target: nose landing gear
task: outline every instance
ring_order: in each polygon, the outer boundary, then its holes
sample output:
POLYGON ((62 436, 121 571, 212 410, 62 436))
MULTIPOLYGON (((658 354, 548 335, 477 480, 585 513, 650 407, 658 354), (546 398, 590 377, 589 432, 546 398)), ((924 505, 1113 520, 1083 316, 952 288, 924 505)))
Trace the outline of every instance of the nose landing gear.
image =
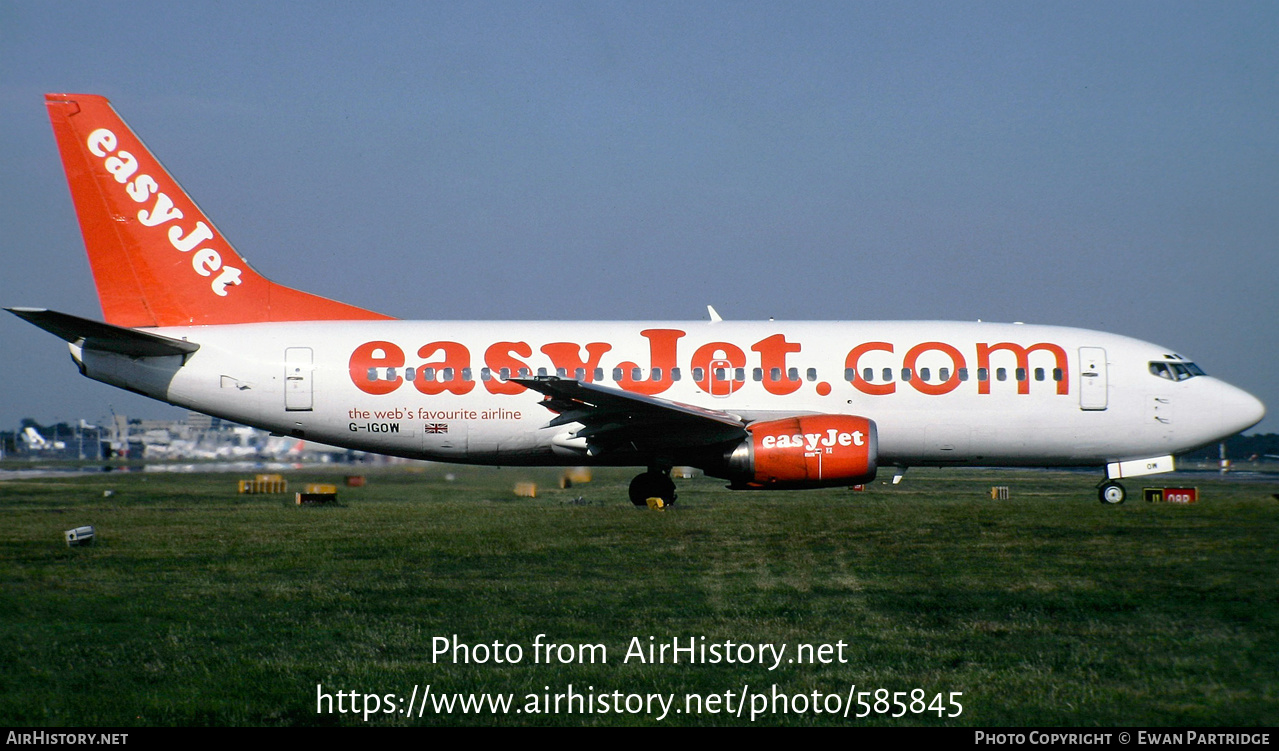
POLYGON ((1107 505, 1115 505, 1122 504, 1126 499, 1126 490, 1121 484, 1112 480, 1105 480, 1099 487, 1098 493, 1100 502, 1107 505))

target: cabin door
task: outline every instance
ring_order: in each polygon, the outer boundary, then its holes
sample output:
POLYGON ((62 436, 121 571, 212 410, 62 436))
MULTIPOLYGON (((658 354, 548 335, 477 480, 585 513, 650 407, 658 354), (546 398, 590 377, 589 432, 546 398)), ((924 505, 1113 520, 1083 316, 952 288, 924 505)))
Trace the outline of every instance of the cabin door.
POLYGON ((311 411, 313 407, 313 356, 311 348, 301 347, 286 348, 285 411, 311 411))
POLYGON ((1106 352, 1103 348, 1089 347, 1081 347, 1079 351, 1080 393, 1080 407, 1083 410, 1093 411, 1106 410, 1108 402, 1108 388, 1106 352))

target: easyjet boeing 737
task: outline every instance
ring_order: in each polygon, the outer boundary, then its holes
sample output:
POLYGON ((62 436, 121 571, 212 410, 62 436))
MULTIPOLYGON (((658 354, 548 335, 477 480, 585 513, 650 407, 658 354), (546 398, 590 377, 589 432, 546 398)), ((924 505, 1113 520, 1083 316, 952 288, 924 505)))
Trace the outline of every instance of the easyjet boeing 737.
POLYGON ((349 448, 419 459, 495 465, 604 465, 644 467, 629 489, 632 502, 676 499, 671 466, 694 466, 741 489, 787 489, 864 484, 882 467, 981 466, 1105 467, 1099 494, 1104 503, 1125 500, 1119 479, 1173 470, 1173 455, 1241 431, 1261 421, 1265 408, 1254 396, 1214 378, 1171 349, 1112 334, 1055 326, 946 322, 727 322, 712 314, 707 322, 495 322, 405 321, 282 286, 256 274, 100 95, 48 94, 46 102, 85 241, 105 323, 38 308, 12 308, 13 313, 66 340, 82 375, 169 403, 282 434, 349 448))

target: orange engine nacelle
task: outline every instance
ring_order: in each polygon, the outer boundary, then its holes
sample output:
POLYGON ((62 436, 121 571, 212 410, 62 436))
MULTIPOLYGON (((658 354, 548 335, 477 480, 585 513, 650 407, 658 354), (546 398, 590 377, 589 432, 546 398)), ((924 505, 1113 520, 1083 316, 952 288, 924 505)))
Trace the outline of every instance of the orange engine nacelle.
POLYGON ((735 448, 727 457, 734 489, 772 489, 818 487, 861 484, 874 479, 877 468, 877 435, 875 423, 867 418, 843 415, 813 415, 757 423, 747 426, 751 436, 735 448))

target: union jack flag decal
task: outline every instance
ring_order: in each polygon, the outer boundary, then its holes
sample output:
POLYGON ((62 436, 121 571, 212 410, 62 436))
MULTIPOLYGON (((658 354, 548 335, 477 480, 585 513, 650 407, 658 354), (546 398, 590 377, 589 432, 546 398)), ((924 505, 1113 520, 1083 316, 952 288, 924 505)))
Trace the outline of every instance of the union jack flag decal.
POLYGON ((429 434, 435 434, 448 433, 449 429, 447 423, 425 423, 424 433, 429 434))

